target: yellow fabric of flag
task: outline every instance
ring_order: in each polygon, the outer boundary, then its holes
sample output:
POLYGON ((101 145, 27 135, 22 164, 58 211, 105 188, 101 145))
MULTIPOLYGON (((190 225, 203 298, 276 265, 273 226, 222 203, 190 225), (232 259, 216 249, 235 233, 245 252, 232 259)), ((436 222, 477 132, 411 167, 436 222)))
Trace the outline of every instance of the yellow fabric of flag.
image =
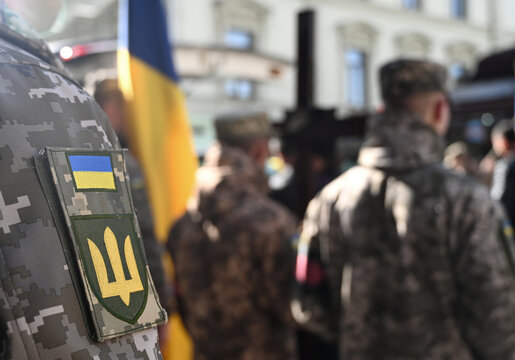
MULTIPOLYGON (((127 102, 129 122, 130 144, 143 169, 153 212, 156 236, 160 242, 166 241, 170 227, 185 212, 186 202, 192 191, 194 184, 194 175, 198 164, 194 149, 192 134, 188 119, 184 95, 178 86, 178 78, 173 65, 166 27, 166 20, 160 0, 120 0, 118 67, 120 87, 127 102)), ((173 314, 168 318, 169 342, 162 348, 164 359, 187 360, 192 359, 192 349, 191 342, 178 316, 173 314)))

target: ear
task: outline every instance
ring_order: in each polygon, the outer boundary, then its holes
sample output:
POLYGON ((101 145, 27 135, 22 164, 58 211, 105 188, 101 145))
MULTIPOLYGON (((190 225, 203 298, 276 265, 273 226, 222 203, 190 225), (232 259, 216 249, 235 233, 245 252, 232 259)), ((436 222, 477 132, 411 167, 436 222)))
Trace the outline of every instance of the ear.
POLYGON ((446 97, 442 93, 435 101, 432 111, 433 126, 437 133, 444 136, 447 131, 450 120, 450 105, 446 97))
POLYGON ((445 102, 444 98, 440 97, 436 100, 433 110, 434 111, 433 118, 434 118, 436 123, 442 122, 441 121, 444 113, 444 109, 445 105, 444 102, 445 102))
POLYGON ((265 165, 264 164, 269 155, 268 143, 268 139, 261 139, 254 141, 250 149, 250 155, 261 167, 265 165))

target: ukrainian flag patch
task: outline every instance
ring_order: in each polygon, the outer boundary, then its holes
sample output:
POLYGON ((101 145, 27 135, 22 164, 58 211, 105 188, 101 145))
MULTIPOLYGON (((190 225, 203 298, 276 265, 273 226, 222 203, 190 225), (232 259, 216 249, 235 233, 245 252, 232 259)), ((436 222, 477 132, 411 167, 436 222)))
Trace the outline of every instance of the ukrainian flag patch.
POLYGON ((68 159, 75 185, 78 191, 99 191, 103 190, 112 191, 116 191, 116 186, 115 182, 111 157, 104 155, 73 155, 69 154, 68 159))

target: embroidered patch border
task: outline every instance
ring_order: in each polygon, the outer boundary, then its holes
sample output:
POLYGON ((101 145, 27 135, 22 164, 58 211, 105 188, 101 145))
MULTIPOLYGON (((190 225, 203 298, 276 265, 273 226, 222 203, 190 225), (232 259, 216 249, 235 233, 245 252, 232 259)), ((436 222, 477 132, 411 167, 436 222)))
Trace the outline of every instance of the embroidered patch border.
MULTIPOLYGON (((107 154, 104 152, 98 152, 92 151, 90 152, 67 152, 65 153, 71 176, 72 176, 74 187, 77 192, 117 192, 119 187, 118 181, 114 173, 113 158, 112 160, 111 154, 107 154), (85 188, 79 187, 77 181, 76 176, 77 170, 73 171, 72 161, 70 160, 70 156, 75 157, 84 157, 88 156, 95 157, 109 157, 110 169, 111 171, 105 173, 110 173, 112 176, 114 188, 102 187, 85 188)), ((87 172, 91 173, 87 175, 93 175, 91 170, 87 172)))
POLYGON ((167 319, 166 311, 161 306, 146 262, 141 235, 135 214, 125 162, 125 151, 116 149, 97 150, 73 148, 47 148, 34 157, 40 180, 44 187, 46 196, 56 223, 61 225, 60 237, 78 298, 89 335, 93 341, 104 341, 165 323, 167 319), (104 163, 105 169, 112 167, 117 190, 102 191, 98 189, 83 191, 77 188, 73 178, 72 167, 68 160, 69 155, 98 155, 110 158, 110 164, 104 163), (111 259, 120 257, 120 261, 116 260, 117 266, 118 281, 112 268, 111 259), (96 252, 96 269, 91 255, 96 252), (107 252, 107 242, 111 248, 111 257, 107 252), (88 276, 85 266, 86 261, 89 265, 88 276), (102 279, 103 289, 102 293, 99 279, 102 279), (132 281, 134 273, 139 280, 132 281), (82 237, 82 245, 78 244, 82 237))
POLYGON ((74 216, 70 217, 75 237, 79 247, 83 268, 91 288, 101 305, 110 313, 117 318, 134 325, 146 307, 148 295, 148 284, 144 254, 139 244, 138 237, 134 227, 132 213, 123 215, 104 215, 74 216), (136 281, 141 286, 134 291, 126 288, 121 291, 111 291, 111 296, 106 296, 109 292, 109 288, 122 287, 136 281), (106 235, 110 231, 116 242, 110 249, 106 235), (105 280, 102 287, 101 276, 98 271, 103 265, 105 273, 105 280), (137 273, 130 269, 131 256, 137 267, 137 273), (128 303, 124 301, 124 291, 128 297, 128 303), (132 253, 126 253, 129 246, 132 253), (121 273, 115 273, 118 266, 121 273), (95 259, 95 253, 100 259, 95 259), (116 264, 117 260, 122 262, 116 264))

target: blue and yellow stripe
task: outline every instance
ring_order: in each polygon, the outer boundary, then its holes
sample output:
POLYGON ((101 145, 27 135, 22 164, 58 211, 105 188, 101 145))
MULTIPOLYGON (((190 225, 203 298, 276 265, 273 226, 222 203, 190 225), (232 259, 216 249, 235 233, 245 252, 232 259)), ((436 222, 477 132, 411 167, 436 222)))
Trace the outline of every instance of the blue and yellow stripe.
MULTIPOLYGON (((171 45, 169 41, 165 13, 162 0, 120 0, 118 65, 119 83, 128 107, 129 135, 131 149, 135 154, 144 170, 147 187, 153 210, 156 237, 162 242, 166 241, 170 227, 185 212, 187 200, 193 189, 197 160, 194 150, 192 133, 189 123, 185 98, 178 84, 179 79, 173 63, 171 45)), ((188 360, 192 358, 192 344, 177 314, 172 314, 168 326, 171 337, 162 347, 164 359, 183 359, 188 360)), ((170 266, 167 272, 173 274, 170 266)))
POLYGON ((96 155, 68 155, 68 158, 77 190, 115 190, 116 188, 111 160, 110 156, 96 155))

